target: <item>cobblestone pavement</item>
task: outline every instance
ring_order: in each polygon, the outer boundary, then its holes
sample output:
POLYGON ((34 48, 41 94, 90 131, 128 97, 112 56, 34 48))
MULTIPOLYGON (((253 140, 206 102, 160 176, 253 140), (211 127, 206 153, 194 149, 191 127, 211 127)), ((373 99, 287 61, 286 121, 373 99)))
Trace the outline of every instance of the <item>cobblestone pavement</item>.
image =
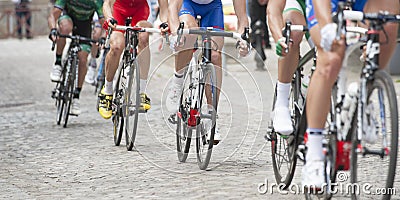
MULTIPOLYGON (((71 117, 67 128, 58 127, 55 122, 56 108, 49 94, 55 85, 49 81, 50 68, 54 58, 54 53, 50 51, 51 43, 44 37, 39 37, 33 40, 0 40, 0 199, 116 199, 121 197, 136 199, 263 199, 304 199, 303 195, 295 194, 284 195, 265 190, 265 183, 271 184, 275 182, 270 154, 270 144, 265 142, 264 137, 269 119, 273 89, 273 82, 276 78, 277 59, 272 50, 267 51, 269 71, 260 72, 255 70, 253 55, 238 62, 246 63, 242 65, 232 58, 227 60, 220 103, 218 123, 224 140, 214 148, 209 171, 200 171, 196 163, 195 146, 192 141, 191 152, 186 163, 181 163, 177 160, 175 136, 174 130, 166 120, 167 113, 164 105, 167 85, 173 72, 173 60, 167 47, 161 52, 156 51, 158 43, 152 45, 152 66, 149 77, 148 94, 152 99, 152 109, 146 114, 141 114, 136 142, 136 151, 128 152, 124 146, 115 147, 112 138, 112 122, 101 118, 95 108, 94 87, 86 84, 81 95, 81 104, 82 114, 78 117, 71 117)), ((301 163, 298 167, 293 183, 300 184, 301 163)), ((397 196, 392 199, 400 199, 400 179, 396 177, 397 196)), ((333 199, 346 199, 346 196, 337 194, 333 199)), ((370 163, 375 168, 380 167, 370 163)), ((400 88, 396 82, 396 89, 400 88)), ((376 195, 369 198, 376 199, 376 195)), ((228 48, 228 52, 234 51, 228 48)))

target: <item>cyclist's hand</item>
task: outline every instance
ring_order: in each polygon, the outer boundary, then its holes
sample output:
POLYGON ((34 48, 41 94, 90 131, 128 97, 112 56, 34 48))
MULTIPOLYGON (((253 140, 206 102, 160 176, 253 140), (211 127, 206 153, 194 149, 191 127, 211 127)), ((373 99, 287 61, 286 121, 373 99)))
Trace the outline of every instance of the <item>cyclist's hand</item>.
POLYGON ((58 33, 56 28, 52 28, 49 34, 49 39, 54 42, 56 41, 58 33))
POLYGON ((160 24, 160 29, 162 34, 170 33, 170 30, 167 22, 164 22, 160 24))
POLYGON ((320 30, 321 38, 321 42, 320 44, 324 51, 331 51, 332 47, 332 44, 335 39, 337 32, 337 24, 333 23, 330 23, 326 25, 320 30))
POLYGON ((247 41, 243 40, 239 40, 236 45, 236 47, 239 51, 239 55, 242 57, 247 57, 245 56, 249 55, 250 51, 250 45, 247 41))
POLYGON ((106 39, 105 37, 101 37, 98 42, 99 47, 102 48, 104 47, 106 39))
POLYGON ((285 42, 285 37, 281 37, 281 39, 280 37, 276 43, 276 54, 281 57, 283 57, 287 55, 286 50, 288 47, 286 43, 285 42))
POLYGON ((117 20, 116 20, 113 18, 108 18, 108 19, 104 21, 103 25, 103 29, 108 30, 109 27, 112 27, 114 29, 116 24, 118 23, 117 20))

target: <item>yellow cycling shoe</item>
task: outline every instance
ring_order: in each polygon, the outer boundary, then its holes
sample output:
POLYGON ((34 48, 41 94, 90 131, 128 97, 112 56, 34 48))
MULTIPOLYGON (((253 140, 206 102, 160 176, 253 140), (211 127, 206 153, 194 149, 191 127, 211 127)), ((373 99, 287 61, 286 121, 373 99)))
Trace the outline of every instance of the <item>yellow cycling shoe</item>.
POLYGON ((147 109, 148 111, 151 107, 150 99, 145 93, 141 93, 140 96, 141 103, 140 105, 140 109, 143 111, 147 112, 147 109))
POLYGON ((100 114, 104 119, 108 119, 111 118, 112 114, 112 101, 113 97, 114 96, 105 94, 104 90, 104 86, 98 96, 99 98, 99 110, 98 110, 100 114))

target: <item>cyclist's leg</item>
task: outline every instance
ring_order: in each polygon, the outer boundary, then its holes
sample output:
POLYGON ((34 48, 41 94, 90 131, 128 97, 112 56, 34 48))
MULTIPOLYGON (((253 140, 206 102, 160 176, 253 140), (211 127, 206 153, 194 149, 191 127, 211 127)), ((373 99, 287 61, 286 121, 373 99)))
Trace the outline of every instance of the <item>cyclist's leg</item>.
MULTIPOLYGON (((92 44, 91 53, 91 57, 88 64, 89 66, 87 74, 85 78, 85 81, 90 84, 94 84, 95 80, 96 71, 97 65, 97 58, 99 51, 99 46, 96 44, 92 44)), ((93 21, 92 36, 90 37, 95 40, 99 40, 101 36, 102 31, 102 27, 98 20, 98 19, 94 20, 93 21)))
MULTIPOLYGON (((184 45, 176 50, 178 52, 175 56, 175 66, 174 75, 172 79, 172 82, 169 89, 166 100, 166 106, 168 111, 172 114, 176 113, 178 108, 178 103, 180 95, 180 91, 184 80, 184 70, 183 70, 190 61, 192 57, 193 53, 193 49, 196 36, 192 35, 184 35, 184 45)), ((195 18, 195 14, 190 4, 186 1, 184 1, 181 9, 179 13, 179 21, 184 22, 185 28, 193 28, 198 26, 195 18)))
MULTIPOLYGON (((273 124, 275 131, 285 135, 287 135, 293 132, 293 127, 290 115, 289 106, 289 97, 292 78, 295 71, 297 67, 300 49, 300 43, 304 34, 301 32, 292 32, 292 37, 293 43, 290 44, 290 50, 286 56, 280 58, 278 62, 278 71, 277 94, 277 98, 275 106, 273 124)), ((306 25, 305 17, 303 13, 303 7, 295 0, 287 0, 283 12, 283 21, 290 21, 296 25, 306 25)), ((276 8, 280 6, 274 4, 280 2, 272 2, 269 6, 269 13, 272 19, 276 8)), ((278 43, 280 32, 278 36, 273 30, 273 35, 276 42, 278 43)), ((270 24, 275 24, 275 21, 270 21, 270 24)))
MULTIPOLYGON (((388 23, 384 26, 387 36, 381 31, 380 38, 380 50, 381 52, 379 58, 379 64, 380 68, 385 68, 388 64, 393 53, 397 45, 397 35, 399 26, 398 23, 388 23)), ((364 12, 371 12, 388 11, 392 14, 400 14, 400 2, 395 0, 368 0, 364 8, 364 12)))
MULTIPOLYGON (((311 36, 317 48, 318 53, 316 70, 311 78, 311 79, 307 94, 307 102, 306 110, 308 127, 307 131, 308 137, 306 144, 308 149, 306 156, 306 165, 303 167, 302 180, 303 185, 320 187, 325 183, 324 174, 324 156, 322 148, 322 141, 323 137, 322 133, 324 130, 326 120, 330 107, 330 102, 331 90, 340 70, 343 58, 345 47, 343 40, 334 42, 331 51, 324 51, 320 45, 321 43, 320 26, 315 22, 309 20, 309 24, 311 36)), ((307 19, 314 19, 315 15, 311 11, 307 15, 307 19)), ((311 6, 311 0, 309 0, 307 6, 311 6)))
MULTIPOLYGON (((151 106, 150 103, 150 99, 145 92, 146 87, 147 83, 148 74, 150 66, 150 55, 151 57, 149 46, 149 33, 139 33, 138 55, 138 63, 140 67, 140 89, 141 101, 141 105, 144 110, 149 110, 151 106)), ((153 26, 147 21, 138 21, 137 26, 142 27, 147 27, 149 28, 153 26)))
MULTIPOLYGON (((62 61, 62 56, 64 48, 65 48, 66 40, 65 38, 58 37, 56 45, 57 45, 56 51, 55 62, 52 68, 53 68, 50 75, 50 79, 53 81, 58 81, 60 80, 62 68, 61 69, 62 61)), ((58 22, 59 33, 67 35, 72 32, 73 27, 73 23, 71 18, 67 15, 64 15, 59 17, 58 22)))

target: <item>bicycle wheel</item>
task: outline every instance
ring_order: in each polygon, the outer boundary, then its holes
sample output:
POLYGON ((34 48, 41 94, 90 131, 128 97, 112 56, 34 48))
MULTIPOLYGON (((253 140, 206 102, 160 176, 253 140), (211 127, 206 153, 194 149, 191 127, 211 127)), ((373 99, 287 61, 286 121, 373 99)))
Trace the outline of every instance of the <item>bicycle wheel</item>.
MULTIPOLYGON (((57 115, 56 117, 57 125, 60 125, 62 120, 63 113, 64 107, 64 102, 65 94, 64 89, 65 91, 64 84, 63 86, 65 79, 65 74, 66 72, 65 67, 63 67, 62 70, 60 81, 61 82, 57 82, 56 87, 53 93, 53 98, 56 98, 57 115)), ((63 66, 67 66, 65 65, 67 64, 63 65, 63 66)))
MULTIPOLYGON (((371 134, 376 134, 375 140, 366 141, 364 132, 360 142, 357 132, 353 133, 351 160, 351 182, 360 186, 367 184, 371 185, 369 192, 381 195, 382 199, 389 199, 394 192, 393 184, 395 176, 398 148, 398 109, 397 105, 396 94, 392 80, 389 74, 383 70, 377 70, 374 75, 374 79, 367 83, 367 101, 362 110, 364 115, 362 124, 363 132, 367 131, 371 134), (371 164, 376 165, 375 170, 371 169, 371 164), (379 191, 373 189, 380 189, 379 191)), ((368 195, 364 192, 360 194, 356 192, 352 192, 352 199, 364 199, 368 195)))
MULTIPOLYGON (((269 132, 270 136, 271 146, 272 163, 275 177, 277 184, 284 184, 284 187, 281 189, 286 189, 290 184, 293 178, 296 166, 297 160, 297 152, 296 154, 298 143, 297 130, 298 125, 300 121, 301 113, 301 109, 297 106, 299 106, 300 90, 301 79, 302 75, 299 69, 295 73, 292 82, 291 87, 290 98, 289 102, 291 112, 292 122, 295 128, 294 134, 287 136, 281 135, 273 130, 272 118, 270 122, 269 132)), ((273 102, 272 111, 274 111, 276 99, 276 86, 275 89, 273 102)))
POLYGON ((217 95, 219 88, 217 88, 217 81, 215 69, 213 64, 209 63, 204 66, 201 66, 203 74, 202 78, 200 78, 199 93, 197 101, 200 102, 200 106, 198 107, 199 117, 197 118, 196 135, 196 149, 198 165, 200 169, 205 170, 209 163, 211 158, 212 150, 214 143, 214 138, 216 127, 217 103, 217 95), (208 140, 207 134, 211 134, 210 135, 208 140))
POLYGON ((125 70, 128 75, 127 88, 125 92, 124 102, 123 103, 125 120, 124 124, 125 126, 126 146, 128 151, 131 151, 133 149, 136 135, 138 121, 140 102, 139 90, 140 88, 139 84, 140 82, 140 78, 139 76, 140 72, 139 67, 136 60, 129 66, 126 66, 125 70))
POLYGON ((185 75, 185 79, 182 88, 182 92, 179 103, 179 107, 177 121, 176 135, 178 160, 181 162, 185 162, 187 158, 191 142, 191 138, 193 130, 193 127, 188 127, 188 118, 190 111, 191 100, 192 94, 193 89, 191 88, 193 83, 192 82, 192 72, 190 71, 185 75))
POLYGON ((73 58, 71 64, 70 72, 66 78, 66 83, 64 101, 64 108, 65 106, 64 114, 63 119, 64 117, 64 123, 63 127, 66 128, 68 122, 72 101, 74 94, 75 80, 77 71, 76 71, 78 66, 78 62, 77 58, 73 58))
POLYGON ((114 90, 112 106, 113 110, 112 123, 113 121, 113 127, 114 145, 119 146, 121 141, 124 125, 123 108, 122 108, 125 89, 124 87, 126 82, 126 74, 124 74, 124 66, 123 66, 119 68, 117 72, 118 76, 114 90))

